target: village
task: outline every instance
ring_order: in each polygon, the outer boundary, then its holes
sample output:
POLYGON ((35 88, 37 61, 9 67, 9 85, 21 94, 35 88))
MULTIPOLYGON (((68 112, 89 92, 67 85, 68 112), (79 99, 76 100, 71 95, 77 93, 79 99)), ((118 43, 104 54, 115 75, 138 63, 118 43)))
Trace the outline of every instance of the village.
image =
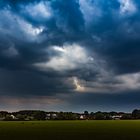
POLYGON ((116 112, 101 112, 99 111, 94 113, 92 112, 85 111, 82 113, 64 112, 48 112, 37 110, 24 110, 16 112, 14 112, 0 111, 0 121, 28 121, 45 120, 127 120, 136 119, 140 119, 140 110, 135 109, 135 110, 132 111, 132 113, 116 112))

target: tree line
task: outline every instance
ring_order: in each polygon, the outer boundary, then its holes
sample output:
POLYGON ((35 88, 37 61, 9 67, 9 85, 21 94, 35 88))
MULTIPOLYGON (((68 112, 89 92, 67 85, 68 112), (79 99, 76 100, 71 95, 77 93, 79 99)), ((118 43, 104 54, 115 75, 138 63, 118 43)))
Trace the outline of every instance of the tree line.
POLYGON ((85 111, 82 113, 64 112, 49 112, 38 110, 24 110, 16 112, 14 112, 0 111, 0 120, 3 121, 26 121, 43 120, 115 120, 120 119, 125 120, 136 119, 140 119, 140 110, 138 109, 136 109, 131 112, 133 113, 116 112, 100 112, 102 111, 95 112, 91 112, 85 111))

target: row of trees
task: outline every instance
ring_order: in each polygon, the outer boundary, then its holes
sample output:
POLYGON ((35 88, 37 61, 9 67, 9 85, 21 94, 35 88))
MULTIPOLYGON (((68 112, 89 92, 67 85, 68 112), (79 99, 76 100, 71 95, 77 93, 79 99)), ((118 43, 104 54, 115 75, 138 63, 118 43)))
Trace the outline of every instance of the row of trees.
POLYGON ((103 120, 120 119, 140 119, 140 110, 136 109, 131 112, 133 113, 115 112, 101 112, 99 111, 94 113, 92 112, 84 111, 84 113, 80 113, 66 112, 48 112, 37 110, 26 110, 15 112, 10 113, 5 111, 0 111, 0 120, 17 120, 21 121, 26 120, 24 121, 35 120, 80 120, 78 119, 85 120, 103 120))

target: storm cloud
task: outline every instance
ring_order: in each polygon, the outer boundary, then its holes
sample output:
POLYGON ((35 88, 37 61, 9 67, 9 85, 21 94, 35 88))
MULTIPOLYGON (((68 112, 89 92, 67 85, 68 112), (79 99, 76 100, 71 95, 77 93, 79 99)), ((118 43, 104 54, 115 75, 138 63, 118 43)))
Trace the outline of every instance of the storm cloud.
MULTIPOLYGON (((82 105, 79 110, 86 108, 97 110, 99 103, 102 102, 103 109, 105 109, 112 104, 110 110, 114 108, 123 109, 121 106, 138 105, 137 96, 139 99, 140 83, 140 47, 139 49, 140 43, 140 2, 136 0, 72 0, 68 1, 62 0, 2 0, 0 3, 0 94, 2 102, 1 108, 10 109, 8 106, 4 107, 7 102, 16 100, 22 109, 28 107, 24 104, 28 103, 28 106, 38 104, 39 108, 59 110, 63 109, 68 110, 78 110, 78 106, 82 105), (49 107, 43 108, 46 100, 46 104, 55 102, 53 108, 49 107), (126 101, 120 99, 125 97, 126 101), (108 104, 111 99, 113 103, 108 104), (129 100, 133 96, 133 101, 129 100), (42 97, 46 98, 43 101, 42 97), (34 102, 30 104, 33 100, 34 102)), ((18 105, 14 104, 12 109, 16 109, 18 105)))

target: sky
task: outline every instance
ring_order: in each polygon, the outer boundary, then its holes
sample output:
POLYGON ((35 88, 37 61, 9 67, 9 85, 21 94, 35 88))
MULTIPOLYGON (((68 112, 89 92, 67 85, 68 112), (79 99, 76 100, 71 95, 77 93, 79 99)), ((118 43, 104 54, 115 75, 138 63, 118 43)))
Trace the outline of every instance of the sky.
POLYGON ((0 110, 5 110, 12 111, 28 109, 37 109, 49 111, 64 111, 83 112, 84 110, 93 111, 121 111, 130 112, 134 109, 140 107, 140 0, 0 0, 0 110))

